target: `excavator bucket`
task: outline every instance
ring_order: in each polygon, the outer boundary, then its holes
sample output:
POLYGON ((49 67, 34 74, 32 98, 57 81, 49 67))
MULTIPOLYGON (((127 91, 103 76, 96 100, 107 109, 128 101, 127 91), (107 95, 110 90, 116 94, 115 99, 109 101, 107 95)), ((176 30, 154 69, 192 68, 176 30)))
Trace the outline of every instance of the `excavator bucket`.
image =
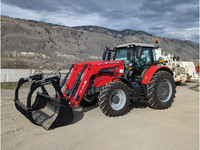
POLYGON ((74 115, 73 114, 72 109, 69 105, 69 100, 65 99, 60 89, 60 77, 56 76, 45 78, 42 77, 42 74, 36 74, 38 75, 34 75, 27 78, 21 78, 18 83, 18 85, 15 92, 15 100, 14 98, 15 105, 18 111, 19 111, 33 123, 41 126, 45 129, 47 130, 66 125, 71 123, 73 119, 74 115), (19 90, 21 86, 25 83, 31 81, 33 81, 31 85, 30 90, 27 97, 27 103, 26 105, 19 100, 19 90), (49 94, 45 88, 46 83, 47 84, 52 84, 55 90, 57 96, 54 98, 55 97, 50 97, 49 94), (40 87, 42 92, 37 92, 35 99, 35 101, 32 101, 33 93, 40 87))

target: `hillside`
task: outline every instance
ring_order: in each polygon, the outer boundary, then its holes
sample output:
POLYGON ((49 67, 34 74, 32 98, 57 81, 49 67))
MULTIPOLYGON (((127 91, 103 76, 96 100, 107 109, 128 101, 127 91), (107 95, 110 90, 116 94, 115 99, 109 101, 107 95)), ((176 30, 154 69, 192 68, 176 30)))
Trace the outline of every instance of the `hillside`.
MULTIPOLYGON (((77 63, 87 61, 92 61, 96 60, 101 59, 102 53, 106 46, 111 48, 116 45, 124 43, 131 42, 154 43, 154 39, 158 36, 151 35, 143 31, 135 31, 127 29, 122 31, 117 31, 101 27, 93 26, 89 26, 69 27, 63 26, 47 23, 35 21, 18 19, 14 19, 6 16, 1 16, 1 35, 2 39, 1 43, 2 65, 3 68, 27 68, 31 67, 38 68, 49 68, 53 67, 58 66, 62 68, 66 68, 72 63, 77 63)), ((198 59, 198 49, 199 45, 190 41, 183 41, 175 39, 171 39, 163 37, 158 37, 160 42, 159 43, 160 47, 162 47, 164 52, 168 53, 172 53, 178 56, 182 59, 198 59)))

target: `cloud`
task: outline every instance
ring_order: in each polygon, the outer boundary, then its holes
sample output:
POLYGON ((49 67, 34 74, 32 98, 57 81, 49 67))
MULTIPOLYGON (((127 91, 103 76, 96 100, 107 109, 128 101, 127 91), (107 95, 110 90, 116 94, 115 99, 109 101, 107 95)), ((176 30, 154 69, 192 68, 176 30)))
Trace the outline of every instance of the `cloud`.
POLYGON ((161 36, 166 36, 172 38, 176 38, 186 40, 191 40, 198 43, 198 39, 199 15, 199 7, 198 0, 133 0, 135 1, 129 0, 118 1, 112 0, 103 0, 99 1, 95 0, 83 0, 85 1, 77 0, 47 0, 14 0, 2 0, 2 14, 17 18, 31 19, 35 20, 49 22, 69 26, 92 25, 96 25, 118 30, 130 29, 137 30, 143 30, 147 32, 161 36))
POLYGON ((41 21, 53 23, 63 25, 70 26, 74 26, 87 25, 91 23, 91 25, 97 25, 103 23, 101 22, 105 22, 103 18, 102 18, 97 14, 93 13, 89 14, 83 14, 71 12, 66 10, 62 10, 58 11, 59 13, 50 12, 44 11, 34 10, 28 9, 24 9, 19 7, 6 4, 3 4, 2 13, 2 14, 16 18, 28 19, 41 21), (8 10, 13 10, 11 11, 6 11, 8 10))

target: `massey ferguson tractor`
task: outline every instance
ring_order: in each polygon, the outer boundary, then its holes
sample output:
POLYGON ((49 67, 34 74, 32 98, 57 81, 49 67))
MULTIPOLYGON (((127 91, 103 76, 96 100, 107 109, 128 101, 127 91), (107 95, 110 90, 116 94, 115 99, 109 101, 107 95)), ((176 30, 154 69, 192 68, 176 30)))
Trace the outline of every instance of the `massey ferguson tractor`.
POLYGON ((156 60, 155 53, 155 48, 158 46, 153 44, 133 43, 129 43, 114 47, 112 50, 106 49, 103 54, 103 61, 86 62, 78 64, 74 64, 70 67, 69 71, 61 82, 61 75, 58 73, 54 75, 46 77, 41 73, 33 74, 33 75, 19 80, 15 93, 15 98, 14 100, 16 108, 33 123, 37 125, 43 126, 46 130, 61 126, 66 125, 72 122, 74 117, 73 112, 73 108, 79 105, 82 106, 88 106, 93 105, 98 102, 99 107, 105 115, 110 117, 121 116, 130 111, 130 104, 135 102, 146 101, 149 107, 156 109, 166 109, 171 106, 175 96, 175 84, 172 71, 166 66, 156 60), (30 90, 28 94, 26 104, 21 102, 19 96, 19 89, 25 82, 31 82, 30 90), (48 85, 52 85, 55 92, 54 96, 49 96, 53 93, 48 91, 48 85), (34 101, 32 100, 34 92, 35 94, 34 101), (41 92, 37 92, 39 88, 41 92))

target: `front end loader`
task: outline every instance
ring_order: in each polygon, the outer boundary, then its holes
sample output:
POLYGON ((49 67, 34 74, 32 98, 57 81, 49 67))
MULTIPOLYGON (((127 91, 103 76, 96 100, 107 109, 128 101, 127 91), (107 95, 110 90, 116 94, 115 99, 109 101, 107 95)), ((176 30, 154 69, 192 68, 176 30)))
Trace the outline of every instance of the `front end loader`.
POLYGON ((109 70, 108 68, 114 68, 116 72, 112 74, 116 76, 121 76, 123 73, 119 73, 119 69, 123 70, 123 61, 98 61, 96 62, 92 62, 77 64, 72 65, 69 71, 60 85, 60 75, 52 76, 48 77, 44 77, 42 73, 33 75, 25 78, 21 78, 18 83, 18 85, 15 91, 15 98, 14 100, 16 108, 34 124, 43 126, 46 130, 69 124, 73 119, 73 115, 72 108, 77 106, 80 102, 85 93, 86 89, 90 89, 87 92, 91 95, 95 94, 97 91, 99 92, 101 88, 100 87, 115 79, 108 74, 109 70), (22 85, 27 82, 32 82, 27 98, 27 103, 25 104, 20 101, 19 96, 19 90, 22 85), (48 91, 45 87, 49 85, 50 83, 53 87, 56 94, 54 97, 50 97, 48 91), (90 79, 94 78, 94 74, 97 78, 95 85, 99 87, 96 88, 92 87, 90 79), (36 89, 41 89, 41 92, 37 92, 34 101, 32 98, 33 93, 38 90, 36 89), (65 85, 63 92, 60 89, 65 85), (102 76, 99 74, 105 74, 102 76))
POLYGON ((170 107, 175 96, 175 85, 172 72, 168 67, 161 64, 155 59, 155 50, 156 46, 152 44, 130 43, 117 46, 112 50, 107 49, 103 55, 103 61, 98 61, 75 64, 72 65, 61 83, 60 82, 61 75, 58 73, 55 75, 46 77, 41 73, 35 74, 29 77, 20 79, 15 92, 15 98, 14 100, 16 108, 33 123, 37 125, 43 126, 46 130, 69 124, 72 122, 74 117, 72 108, 81 105, 82 107, 93 105, 98 102, 99 107, 105 115, 114 117, 117 116, 121 116, 129 112, 131 103, 143 101, 147 102, 148 106, 155 109, 165 109, 170 107), (26 104, 23 103, 18 96, 20 87, 27 82, 31 82, 31 86, 27 98, 26 104), (51 96, 53 93, 48 91, 48 85, 52 85, 56 95, 51 96), (33 93, 37 93, 35 97, 33 97, 33 93), (40 92, 36 91, 40 88, 40 92))
POLYGON ((37 125, 39 125, 43 126, 46 130, 53 128, 61 126, 68 124, 73 120, 73 116, 72 109, 69 105, 69 100, 65 99, 65 98, 60 89, 60 76, 55 76, 44 78, 42 73, 38 74, 36 74, 25 78, 21 78, 18 83, 17 87, 15 91, 15 100, 14 98, 15 105, 18 111, 19 111, 33 123, 37 125), (27 100, 26 104, 22 103, 19 98, 19 90, 22 85, 26 83, 27 82, 32 82, 27 98, 27 100), (45 88, 45 85, 49 85, 47 84, 52 84, 54 89, 57 94, 59 94, 59 97, 50 97, 49 94, 45 88), (33 94, 36 90, 36 95, 35 100, 32 99, 33 95, 33 94), (42 92, 38 92, 37 93, 37 89, 41 89, 42 92))

